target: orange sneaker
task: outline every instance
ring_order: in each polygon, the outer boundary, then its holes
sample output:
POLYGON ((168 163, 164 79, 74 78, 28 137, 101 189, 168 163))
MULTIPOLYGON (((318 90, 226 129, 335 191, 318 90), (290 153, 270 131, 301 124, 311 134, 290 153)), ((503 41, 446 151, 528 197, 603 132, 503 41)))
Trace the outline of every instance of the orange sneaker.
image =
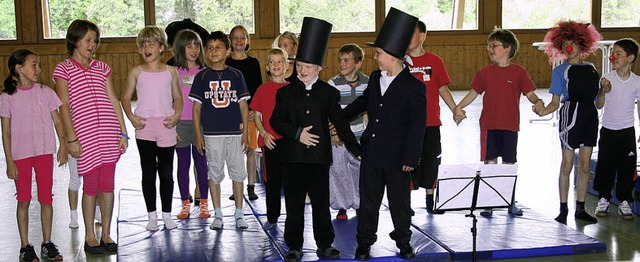
POLYGON ((182 202, 182 208, 180 212, 177 216, 178 219, 185 219, 189 217, 190 213, 190 204, 189 200, 185 200, 183 201, 182 202))
POLYGON ((200 218, 208 218, 211 216, 208 207, 208 199, 200 199, 200 218))

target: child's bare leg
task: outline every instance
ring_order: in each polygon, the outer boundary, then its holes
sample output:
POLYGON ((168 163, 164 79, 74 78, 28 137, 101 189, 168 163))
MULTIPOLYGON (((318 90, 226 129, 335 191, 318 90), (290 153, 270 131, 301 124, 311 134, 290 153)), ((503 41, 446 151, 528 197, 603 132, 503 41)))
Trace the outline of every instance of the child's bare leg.
POLYGON ((98 201, 100 201, 100 209, 102 221, 102 234, 101 239, 106 243, 113 243, 114 241, 110 235, 111 222, 112 218, 114 201, 114 192, 107 193, 101 192, 99 194, 98 201))
POLYGON ((96 200, 97 196, 90 196, 84 193, 83 194, 82 202, 83 212, 83 219, 85 226, 85 241, 88 245, 93 247, 100 245, 96 238, 94 226, 95 212, 96 200))
POLYGON ((28 237, 29 214, 28 213, 30 202, 31 201, 27 201, 23 202, 18 202, 17 205, 16 215, 18 227, 21 243, 21 247, 25 247, 29 244, 28 237))
POLYGON ((51 240, 52 224, 53 209, 51 204, 44 204, 40 203, 41 207, 41 222, 43 237, 43 243, 47 243, 51 240))
POLYGON ((235 200, 234 198, 236 208, 242 208, 243 206, 243 197, 242 199, 243 191, 243 187, 244 185, 242 181, 238 182, 237 181, 233 181, 233 194, 235 198, 235 200))

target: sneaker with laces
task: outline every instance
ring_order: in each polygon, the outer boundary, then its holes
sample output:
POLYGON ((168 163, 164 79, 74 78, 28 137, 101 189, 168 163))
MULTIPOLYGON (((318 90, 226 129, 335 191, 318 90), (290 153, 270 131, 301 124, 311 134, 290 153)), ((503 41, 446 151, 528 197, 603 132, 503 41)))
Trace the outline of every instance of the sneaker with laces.
POLYGON ((180 212, 177 216, 178 219, 185 219, 189 217, 190 213, 190 202, 189 200, 185 200, 183 201, 182 202, 182 207, 180 212))
POLYGON ((50 241, 47 243, 43 243, 41 246, 41 257, 45 258, 50 261, 55 261, 62 260, 63 258, 58 249, 56 245, 50 241))
POLYGON ((215 217, 214 220, 210 226, 210 229, 214 230, 218 230, 223 228, 223 219, 220 217, 215 217))
POLYGON ((604 198, 600 198, 600 199, 597 204, 595 211, 596 216, 601 217, 606 217, 608 214, 609 202, 608 200, 604 198))
POLYGON ((248 224, 246 222, 243 217, 237 217, 235 218, 236 224, 236 228, 239 229, 246 229, 248 228, 248 224))
POLYGON ((38 258, 33 246, 30 244, 27 245, 27 246, 20 249, 19 261, 24 262, 34 262, 39 261, 39 258, 38 258))
POLYGON ((620 215, 623 219, 630 220, 634 218, 634 215, 630 206, 628 202, 625 200, 619 204, 618 211, 619 217, 620 215))
POLYGON ((200 202, 200 213, 199 217, 202 218, 208 218, 211 216, 210 212, 208 208, 208 199, 201 199, 200 202))
POLYGON ((493 212, 493 209, 489 208, 485 209, 483 209, 480 213, 481 216, 486 217, 491 217, 493 212))
POLYGON ((345 209, 340 209, 336 217, 337 220, 347 220, 348 218, 348 217, 347 213, 345 209))

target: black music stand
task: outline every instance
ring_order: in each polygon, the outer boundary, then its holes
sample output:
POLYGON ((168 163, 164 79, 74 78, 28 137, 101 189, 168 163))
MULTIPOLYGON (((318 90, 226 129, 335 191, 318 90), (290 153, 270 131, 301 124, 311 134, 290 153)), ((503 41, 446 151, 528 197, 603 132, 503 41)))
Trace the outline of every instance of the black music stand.
POLYGON ((439 175, 437 189, 435 196, 434 210, 451 211, 469 210, 471 212, 465 217, 471 217, 473 221, 471 231, 473 239, 472 261, 477 261, 476 241, 477 235, 477 219, 474 214, 474 210, 488 208, 507 208, 511 206, 517 178, 517 165, 509 165, 499 164, 483 165, 470 164, 466 165, 441 165, 439 169, 439 175))

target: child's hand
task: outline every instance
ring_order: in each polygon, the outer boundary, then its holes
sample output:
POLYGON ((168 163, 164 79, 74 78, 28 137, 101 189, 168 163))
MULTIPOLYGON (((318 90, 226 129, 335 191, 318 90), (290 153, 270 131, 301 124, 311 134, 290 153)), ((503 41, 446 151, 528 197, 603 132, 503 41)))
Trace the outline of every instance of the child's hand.
POLYGON ((202 156, 204 156, 204 140, 202 136, 200 135, 196 135, 195 144, 197 152, 202 156))
POLYGON ((64 166, 68 161, 68 151, 66 147, 67 146, 62 145, 58 148, 57 155, 57 159, 59 163, 58 167, 64 166))
POLYGON ((532 107, 533 112, 540 116, 541 113, 545 108, 544 102, 542 100, 538 100, 532 107))
POLYGON ((130 120, 132 124, 136 130, 140 130, 144 128, 145 126, 144 121, 146 121, 146 119, 142 117, 136 115, 132 115, 130 119, 130 120))
POLYGON ((241 143, 243 150, 244 153, 246 154, 250 149, 249 141, 248 137, 247 132, 243 132, 243 135, 241 137, 241 143))
POLYGON ((176 126, 178 121, 180 117, 179 115, 175 115, 175 114, 173 115, 168 117, 164 119, 164 126, 167 128, 172 128, 176 126))
POLYGON ((458 125, 461 123, 463 119, 467 118, 466 113, 466 111, 461 109, 462 108, 456 107, 454 111, 456 111, 455 112, 453 117, 456 124, 458 125))
POLYGON ((264 141, 266 146, 270 149, 274 149, 276 145, 273 135, 269 134, 271 133, 266 133, 263 138, 264 141))
POLYGON ((128 139, 125 137, 121 137, 121 139, 119 143, 119 149, 121 154, 125 154, 128 147, 128 139))
POLYGON ((82 150, 80 142, 76 140, 75 142, 69 143, 67 145, 69 154, 73 157, 75 158, 79 158, 81 156, 82 150))
POLYGON ((331 135, 331 142, 333 146, 338 147, 343 145, 343 141, 336 135, 331 135))
POLYGON ((612 87, 610 81, 604 77, 600 79, 601 88, 600 92, 604 94, 606 94, 610 92, 612 87))
POLYGON ((307 147, 314 146, 319 143, 318 138, 319 140, 319 136, 311 133, 308 131, 314 126, 308 126, 304 128, 303 129, 300 135, 299 141, 303 144, 307 146, 307 147))
POLYGON ((17 166, 16 166, 14 161, 9 161, 11 162, 7 163, 7 177, 12 180, 17 180, 18 178, 18 171, 17 166))
POLYGON ((255 114, 256 113, 252 110, 249 110, 248 121, 250 122, 254 122, 255 114))

